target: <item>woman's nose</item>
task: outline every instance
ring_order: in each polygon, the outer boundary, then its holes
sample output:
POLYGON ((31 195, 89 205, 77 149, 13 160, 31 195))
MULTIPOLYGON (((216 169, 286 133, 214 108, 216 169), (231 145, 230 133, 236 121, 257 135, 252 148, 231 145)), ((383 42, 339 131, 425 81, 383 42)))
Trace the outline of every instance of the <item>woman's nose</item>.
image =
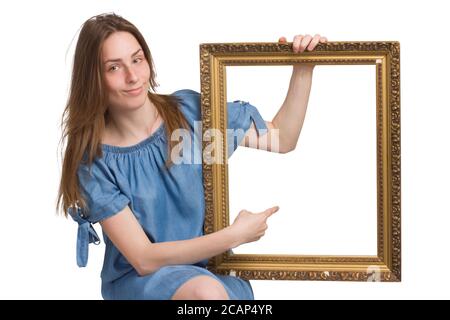
POLYGON ((133 69, 133 68, 128 67, 127 70, 126 77, 127 75, 127 82, 132 82, 132 83, 137 81, 138 79, 136 73, 133 69))

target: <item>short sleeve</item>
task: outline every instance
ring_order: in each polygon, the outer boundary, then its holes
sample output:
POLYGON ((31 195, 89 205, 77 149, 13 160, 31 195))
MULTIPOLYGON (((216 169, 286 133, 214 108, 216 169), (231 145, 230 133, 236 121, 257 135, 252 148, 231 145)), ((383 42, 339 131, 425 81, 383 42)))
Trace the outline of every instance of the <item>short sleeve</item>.
POLYGON ((111 216, 121 211, 130 201, 119 189, 116 185, 114 176, 102 159, 97 158, 90 167, 84 164, 80 164, 77 173, 79 181, 80 191, 86 202, 86 208, 82 208, 75 206, 69 208, 69 214, 78 224, 76 251, 76 259, 78 267, 84 267, 87 265, 89 248, 89 243, 99 244, 100 240, 92 224, 111 216))
MULTIPOLYGON (((268 129, 266 124, 256 107, 247 102, 237 100, 232 102, 227 102, 227 143, 228 157, 230 157, 240 144, 246 133, 250 127, 252 122, 253 121, 257 130, 258 135, 264 135, 268 129)), ((183 89, 174 92, 173 94, 182 98, 182 110, 189 123, 195 128, 195 122, 199 123, 196 130, 201 130, 201 123, 202 119, 201 112, 201 106, 200 93, 196 91, 188 89, 183 89)))
POLYGON ((111 216, 121 211, 130 201, 127 196, 124 195, 117 186, 115 177, 102 158, 97 158, 90 167, 84 164, 80 165, 77 173, 81 192, 86 202, 87 206, 83 213, 85 217, 89 222, 94 223, 111 216))
POLYGON ((227 132, 228 150, 228 157, 230 157, 240 144, 251 125, 252 121, 254 121, 258 136, 266 134, 268 129, 266 124, 261 115, 256 107, 247 102, 239 100, 227 103, 227 116, 228 128, 227 132))

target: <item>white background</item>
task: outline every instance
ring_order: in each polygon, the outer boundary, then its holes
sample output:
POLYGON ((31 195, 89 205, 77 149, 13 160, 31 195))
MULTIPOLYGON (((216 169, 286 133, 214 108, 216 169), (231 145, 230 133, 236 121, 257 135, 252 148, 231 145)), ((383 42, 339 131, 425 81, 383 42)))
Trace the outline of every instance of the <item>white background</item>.
MULTIPOLYGON (((377 255, 377 220, 376 143, 376 65, 317 65, 314 70, 313 81, 306 116, 296 148, 291 152, 283 154, 250 148, 237 148, 228 161, 229 213, 231 224, 242 208, 258 213, 277 204, 281 209, 268 220, 269 228, 259 241, 244 244, 232 250, 237 254, 370 255, 377 255)), ((273 119, 286 97, 293 66, 267 66, 226 67, 227 91, 227 100, 232 101, 243 97, 256 107, 264 119, 273 119)))
POLYGON ((449 211, 448 199, 450 175, 449 126, 449 45, 447 32, 449 26, 445 1, 407 2, 377 1, 370 4, 359 1, 177 1, 127 1, 26 1, 0 2, 1 75, 0 126, 1 147, 0 168, 1 221, 0 226, 0 298, 7 299, 100 299, 100 272, 104 248, 91 245, 88 268, 80 269, 75 264, 76 223, 55 216, 56 195, 59 182, 61 161, 57 147, 60 135, 59 123, 67 96, 73 49, 76 42, 71 42, 83 22, 92 15, 113 11, 130 20, 142 31, 152 51, 160 85, 159 92, 166 93, 182 88, 200 89, 198 45, 204 42, 276 42, 279 36, 286 36, 290 42, 295 34, 318 33, 327 36, 330 41, 374 41, 395 40, 401 42, 402 190, 402 283, 297 282, 293 281, 252 281, 256 299, 373 298, 449 298, 449 211))

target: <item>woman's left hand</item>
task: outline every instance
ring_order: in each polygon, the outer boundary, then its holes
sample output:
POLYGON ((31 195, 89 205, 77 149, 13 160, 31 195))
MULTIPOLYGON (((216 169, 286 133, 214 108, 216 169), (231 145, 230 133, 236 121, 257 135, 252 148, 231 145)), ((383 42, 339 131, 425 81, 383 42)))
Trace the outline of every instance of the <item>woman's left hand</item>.
MULTIPOLYGON (((312 51, 316 47, 318 43, 327 43, 327 38, 317 34, 313 37, 308 34, 305 35, 298 35, 294 36, 293 43, 293 52, 295 53, 304 52, 305 50, 312 51)), ((298 64, 294 64, 294 71, 312 70, 314 67, 314 65, 298 64)), ((280 37, 278 41, 280 43, 287 43, 286 37, 280 37)))
MULTIPOLYGON (((304 52, 305 50, 312 51, 316 47, 319 42, 321 43, 325 43, 327 42, 327 38, 317 34, 313 37, 311 35, 307 34, 305 35, 298 35, 294 36, 293 43, 293 52, 295 53, 304 52)), ((279 38, 279 43, 285 43, 287 42, 286 37, 285 38, 284 36, 279 38)))

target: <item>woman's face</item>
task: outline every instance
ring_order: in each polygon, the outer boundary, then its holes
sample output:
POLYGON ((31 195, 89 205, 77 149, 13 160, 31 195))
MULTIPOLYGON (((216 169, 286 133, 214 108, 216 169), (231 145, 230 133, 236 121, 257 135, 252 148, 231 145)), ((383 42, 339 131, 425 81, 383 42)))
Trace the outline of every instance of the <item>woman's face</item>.
POLYGON ((127 32, 120 31, 110 35, 104 42, 101 55, 104 71, 103 75, 108 93, 109 108, 112 108, 118 111, 124 111, 139 108, 145 103, 149 86, 150 68, 143 51, 139 43, 133 35, 127 32))

